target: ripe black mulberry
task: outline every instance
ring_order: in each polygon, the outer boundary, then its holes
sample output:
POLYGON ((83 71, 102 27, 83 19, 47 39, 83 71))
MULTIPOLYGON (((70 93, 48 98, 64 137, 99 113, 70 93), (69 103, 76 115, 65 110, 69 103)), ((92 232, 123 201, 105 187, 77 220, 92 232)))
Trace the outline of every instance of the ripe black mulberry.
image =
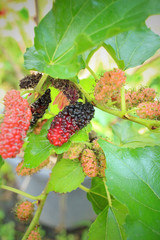
POLYGON ((50 101, 51 103, 50 89, 47 89, 45 93, 32 104, 31 107, 32 116, 31 125, 32 127, 38 120, 38 119, 42 118, 42 117, 44 114, 49 105, 50 101))
POLYGON ((78 103, 72 104, 64 108, 62 112, 59 112, 59 113, 54 119, 51 124, 51 126, 48 132, 48 138, 51 144, 55 145, 56 146, 60 146, 66 142, 67 142, 70 137, 77 131, 81 129, 87 125, 93 117, 94 115, 94 109, 93 105, 88 102, 84 104, 80 102, 76 102, 78 103))
POLYGON ((27 76, 22 79, 21 79, 19 84, 20 88, 24 89, 33 88, 37 85, 42 76, 42 74, 40 73, 36 73, 38 74, 32 74, 27 76))

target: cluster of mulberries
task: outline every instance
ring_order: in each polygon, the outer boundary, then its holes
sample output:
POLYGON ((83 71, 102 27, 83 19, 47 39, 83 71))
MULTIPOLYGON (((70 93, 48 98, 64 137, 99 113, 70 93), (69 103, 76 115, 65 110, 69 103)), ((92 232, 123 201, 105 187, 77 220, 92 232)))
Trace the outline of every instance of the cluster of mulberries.
POLYGON ((155 119, 160 120, 160 102, 156 101, 155 102, 151 102, 141 103, 136 107, 138 107, 137 114, 140 118, 149 119, 155 119))
POLYGON ((40 73, 36 73, 38 74, 32 74, 27 76, 22 79, 21 79, 19 84, 20 88, 24 89, 33 88, 37 85, 42 76, 42 74, 40 73))
POLYGON ((12 90, 8 92, 7 92, 4 98, 5 111, 5 115, 3 121, 3 122, 0 127, 0 154, 4 159, 12 157, 15 157, 20 151, 24 142, 24 138, 26 137, 26 133, 29 128, 32 115, 30 107, 26 99, 24 99, 20 96, 20 92, 16 90, 12 90))
POLYGON ((113 71, 109 71, 104 73, 104 74, 97 83, 95 87, 95 90, 94 95, 96 100, 104 104, 105 104, 110 100, 112 100, 112 96, 118 94, 121 88, 125 83, 126 79, 124 72, 125 71, 123 71, 119 69, 114 69, 113 71))
POLYGON ((94 177, 98 176, 99 177, 103 177, 105 176, 106 162, 105 156, 102 149, 101 148, 98 143, 97 140, 94 140, 92 149, 85 149, 82 153, 80 159, 83 170, 86 175, 90 177, 94 177))
POLYGON ((74 84, 74 83, 68 80, 64 79, 52 79, 52 82, 53 86, 63 92, 63 93, 67 98, 69 100, 71 104, 73 104, 78 101, 79 96, 79 92, 75 85, 74 84))
POLYGON ((46 166, 47 166, 49 162, 49 158, 48 158, 42 162, 38 167, 34 168, 28 168, 23 166, 24 160, 23 160, 17 165, 16 170, 17 174, 23 176, 31 175, 36 173, 46 166))
MULTIPOLYGON (((139 90, 135 91, 129 90, 125 93, 125 97, 127 109, 134 107, 135 107, 139 104, 143 102, 153 102, 156 96, 156 92, 155 89, 151 88, 140 88, 139 90)), ((119 107, 120 107, 121 103, 121 97, 119 93, 112 98, 112 100, 117 101, 116 106, 119 107)))
POLYGON ((93 117, 94 115, 94 108, 92 104, 88 103, 88 102, 84 104, 80 102, 77 102, 66 107, 55 117, 51 124, 51 126, 48 132, 48 138, 51 144, 55 145, 56 146, 60 146, 66 142, 67 142, 70 137, 77 131, 81 129, 87 125, 93 117))
POLYGON ((42 118, 42 117, 44 114, 49 105, 50 101, 51 103, 50 89, 47 89, 43 95, 34 102, 31 106, 32 118, 31 122, 31 126, 33 126, 38 120, 38 119, 42 118))
POLYGON ((15 213, 17 218, 22 222, 27 222, 32 218, 34 210, 34 206, 31 201, 25 200, 27 201, 24 201, 18 204, 15 209, 15 213))

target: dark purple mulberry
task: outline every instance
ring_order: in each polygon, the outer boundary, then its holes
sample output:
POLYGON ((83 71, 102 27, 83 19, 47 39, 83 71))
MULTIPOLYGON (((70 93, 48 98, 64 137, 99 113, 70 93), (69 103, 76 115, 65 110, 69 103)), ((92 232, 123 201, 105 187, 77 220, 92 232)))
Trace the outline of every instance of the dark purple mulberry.
POLYGON ((63 93, 67 98, 70 102, 71 103, 73 104, 78 100, 79 96, 79 92, 74 83, 68 80, 64 79, 52 79, 52 83, 54 87, 62 91, 63 93))
POLYGON ((62 112, 59 112, 59 113, 54 119, 48 132, 48 138, 51 144, 55 145, 56 146, 60 146, 66 142, 67 142, 70 137, 77 131, 81 129, 87 125, 93 117, 94 115, 94 108, 92 104, 88 103, 88 102, 84 104, 80 102, 76 102, 78 103, 72 104, 64 108, 62 112))
POLYGON ((50 89, 47 89, 45 93, 37 100, 31 105, 32 118, 31 122, 31 126, 33 126, 38 120, 38 119, 42 118, 43 114, 44 116, 45 111, 48 107, 50 102, 51 102, 50 89))
POLYGON ((24 89, 33 88, 37 85, 42 76, 42 74, 40 73, 36 73, 38 74, 32 74, 27 76, 22 79, 21 79, 19 84, 20 88, 24 89))

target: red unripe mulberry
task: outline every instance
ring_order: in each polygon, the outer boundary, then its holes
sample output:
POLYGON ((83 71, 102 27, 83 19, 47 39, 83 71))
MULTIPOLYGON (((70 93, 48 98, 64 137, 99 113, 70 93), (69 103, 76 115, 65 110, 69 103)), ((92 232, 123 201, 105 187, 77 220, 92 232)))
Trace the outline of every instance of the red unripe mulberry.
POLYGON ((82 154, 81 159, 81 163, 84 173, 89 177, 96 177, 98 175, 98 171, 99 171, 97 162, 95 153, 91 150, 89 149, 85 149, 82 154))
POLYGON ((100 79, 96 85, 94 95, 95 95, 95 99, 100 102, 104 104, 106 104, 110 99, 111 101, 112 96, 116 94, 121 88, 125 83, 126 77, 125 78, 125 74, 122 70, 118 69, 114 69, 114 70, 106 72, 104 74, 100 79))
POLYGON ((138 105, 137 115, 141 118, 148 119, 146 118, 151 119, 155 119, 159 120, 160 118, 160 102, 156 101, 154 102, 142 103, 138 105))
POLYGON ((32 230, 27 239, 28 240, 41 240, 41 236, 40 233, 34 230, 32 230))
POLYGON ((23 164, 24 160, 23 160, 17 165, 16 169, 17 175, 25 176, 30 175, 32 175, 36 173, 46 166, 47 166, 49 162, 49 158, 48 158, 42 162, 38 167, 34 168, 28 168, 23 166, 23 164))
MULTIPOLYGON (((126 91, 125 96, 125 98, 127 109, 134 107, 135 107, 139 104, 143 102, 153 102, 156 96, 156 92, 155 89, 151 88, 142 88, 136 91, 130 90, 126 91)), ((120 108, 121 104, 121 100, 120 91, 118 94, 113 97, 112 98, 113 101, 117 101, 116 106, 120 108)))
POLYGON ((24 138, 26 137, 26 133, 29 128, 32 115, 30 107, 26 99, 24 99, 20 96, 20 92, 16 90, 12 90, 8 92, 7 92, 4 98, 5 111, 5 115, 3 121, 3 122, 0 127, 0 154, 4 159, 12 157, 15 157, 20 151, 24 142, 24 138))
POLYGON ((28 201, 25 201, 19 204, 18 205, 16 208, 15 213, 16 211, 16 215, 19 220, 23 222, 26 222, 32 218, 34 210, 34 204, 33 206, 32 202, 28 201))
POLYGON ((101 177, 105 177, 106 162, 106 158, 104 153, 97 140, 94 140, 93 143, 93 149, 96 155, 96 157, 98 165, 99 173, 98 171, 98 176, 101 177))

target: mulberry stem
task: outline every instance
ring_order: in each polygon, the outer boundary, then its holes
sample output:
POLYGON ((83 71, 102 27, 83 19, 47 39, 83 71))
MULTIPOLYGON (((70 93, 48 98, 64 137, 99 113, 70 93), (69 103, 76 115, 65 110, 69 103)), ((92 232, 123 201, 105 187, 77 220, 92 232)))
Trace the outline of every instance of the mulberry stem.
POLYGON ((26 240, 31 232, 35 227, 38 223, 41 213, 43 209, 43 207, 47 198, 48 194, 47 192, 49 180, 46 186, 41 195, 42 197, 42 198, 39 202, 39 204, 36 212, 33 219, 32 220, 25 234, 22 239, 22 240, 26 240))
POLYGON ((32 93, 36 92, 32 89, 30 90, 26 90, 21 92, 20 96, 22 96, 27 93, 32 93))
POLYGON ((95 79, 96 80, 98 80, 98 78, 94 71, 88 66, 90 65, 86 65, 86 68, 91 74, 95 79))
POLYGON ((90 189, 89 189, 82 185, 80 185, 79 188, 86 192, 90 192, 90 189))
POLYGON ((26 197, 34 200, 38 200, 42 199, 42 195, 36 196, 31 195, 20 190, 9 186, 3 185, 1 185, 0 188, 11 191, 12 192, 19 194, 26 197))
POLYGON ((44 74, 39 81, 36 87, 35 86, 35 91, 38 92, 40 92, 42 87, 44 83, 47 79, 49 76, 46 74, 44 74))

